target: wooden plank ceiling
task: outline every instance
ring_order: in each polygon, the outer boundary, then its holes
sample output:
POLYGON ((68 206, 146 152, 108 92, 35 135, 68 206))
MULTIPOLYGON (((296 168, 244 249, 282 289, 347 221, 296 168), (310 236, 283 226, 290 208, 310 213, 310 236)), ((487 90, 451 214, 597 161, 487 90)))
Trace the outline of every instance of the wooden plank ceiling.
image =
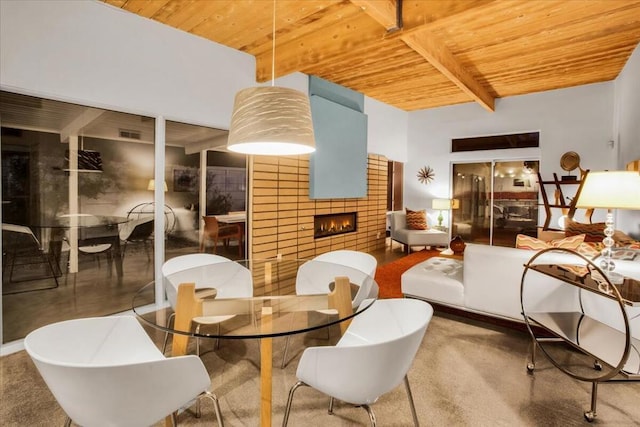
MULTIPOLYGON (((397 0, 276 0, 276 26, 275 75, 282 76, 296 71, 320 77, 355 90, 380 101, 407 111, 474 102, 492 112, 497 98, 612 80, 616 78, 640 40, 640 0, 403 0, 402 5, 402 29, 396 29, 397 0)), ((270 80, 272 67, 273 2, 267 0, 103 0, 109 4, 256 56, 256 80, 262 82, 270 80)))

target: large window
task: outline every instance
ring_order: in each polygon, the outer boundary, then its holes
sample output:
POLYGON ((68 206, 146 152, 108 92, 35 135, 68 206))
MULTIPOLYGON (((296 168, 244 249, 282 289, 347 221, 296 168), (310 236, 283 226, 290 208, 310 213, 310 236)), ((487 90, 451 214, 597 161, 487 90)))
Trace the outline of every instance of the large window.
POLYGON ((538 161, 523 160, 517 161, 509 161, 453 164, 453 198, 458 199, 460 204, 458 209, 453 210, 453 218, 452 235, 459 235, 468 242, 514 247, 517 234, 537 235, 538 209, 538 185, 537 181, 538 161))
POLYGON ((9 342, 23 337, 30 331, 45 324, 72 318, 105 315, 129 310, 134 293, 144 284, 153 280, 153 243, 152 224, 142 224, 135 234, 131 233, 128 214, 131 207, 154 196, 147 190, 148 178, 154 174, 154 119, 150 118, 0 91, 0 113, 2 117, 3 263, 2 293, 3 305, 3 342, 9 342))

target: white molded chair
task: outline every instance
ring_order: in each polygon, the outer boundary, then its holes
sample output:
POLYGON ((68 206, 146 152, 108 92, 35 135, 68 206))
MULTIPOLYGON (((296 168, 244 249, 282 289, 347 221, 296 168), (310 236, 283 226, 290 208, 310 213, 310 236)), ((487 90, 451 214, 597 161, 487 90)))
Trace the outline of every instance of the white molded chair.
MULTIPOLYGON (((180 278, 174 276, 172 280, 168 280, 167 276, 198 267, 215 264, 220 264, 221 269, 219 277, 221 282, 220 287, 216 287, 217 292, 216 299, 249 297, 253 296, 253 284, 251 272, 246 268, 225 257, 213 254, 195 253, 176 257, 166 261, 162 267, 162 272, 165 282, 165 287, 170 305, 175 309, 177 288, 181 282, 180 278), (223 273, 232 273, 232 277, 223 273)), ((191 321, 196 325, 196 333, 199 332, 200 327, 204 325, 217 325, 219 333, 221 323, 234 317, 233 315, 221 315, 195 318, 191 321)), ((196 282, 196 290, 206 289, 206 287, 191 278, 186 281, 196 282)), ((163 348, 163 353, 166 349, 168 335, 166 333, 163 348)), ((196 341, 196 353, 199 354, 199 337, 196 341)), ((168 321, 171 322, 174 315, 173 313, 168 321)))
MULTIPOLYGON (((364 252, 349 250, 336 250, 319 255, 300 266, 296 278, 296 295, 326 294, 330 292, 329 286, 337 276, 348 276, 351 283, 359 286, 358 290, 352 300, 352 308, 356 311, 365 298, 376 298, 378 293, 378 287, 373 278, 377 267, 376 257, 364 252)), ((281 368, 287 365, 287 354, 290 337, 287 335, 281 368)), ((337 314, 336 310, 319 310, 319 312, 329 315, 337 314)))
POLYGON ((365 311, 354 317, 345 334, 335 346, 311 347, 305 349, 298 365, 296 376, 299 380, 290 390, 282 426, 287 425, 295 389, 303 385, 309 386, 331 397, 329 407, 329 413, 333 413, 333 398, 367 409, 372 427, 376 425, 375 415, 370 407, 382 395, 392 390, 404 381, 411 408, 414 424, 419 425, 407 376, 433 314, 433 307, 424 301, 412 299, 378 299, 365 311))
MULTIPOLYGON (((112 248, 112 244, 108 243, 98 243, 96 244, 82 245, 78 247, 78 252, 89 255, 93 255, 96 262, 100 267, 100 260, 99 255, 102 253, 106 253, 110 266, 112 257, 110 252, 112 248)), ((74 217, 84 217, 86 222, 90 224, 94 224, 90 221, 95 220, 95 226, 99 226, 99 221, 95 215, 91 214, 60 214, 59 218, 74 217)), ((69 235, 69 230, 65 230, 65 239, 62 246, 62 252, 68 251, 70 250, 69 235)), ((80 240, 82 236, 78 236, 80 240)))
POLYGON ((131 243, 142 243, 148 260, 151 258, 148 243, 154 230, 154 216, 143 216, 133 220, 131 220, 121 225, 119 232, 119 238, 124 243, 121 256, 124 258, 126 251, 127 245, 131 243))
MULTIPOLYGON (((69 418, 66 425, 70 425, 71 421, 82 426, 104 426, 135 427, 154 424, 171 414, 175 423, 175 412, 201 396, 211 398, 214 403, 219 426, 223 425, 217 397, 209 392, 210 378, 201 360, 197 356, 165 357, 151 340, 136 318, 128 316, 75 319, 47 325, 28 334, 24 342, 25 348, 52 393, 69 418)), ((199 404, 196 412, 199 417, 199 404)))

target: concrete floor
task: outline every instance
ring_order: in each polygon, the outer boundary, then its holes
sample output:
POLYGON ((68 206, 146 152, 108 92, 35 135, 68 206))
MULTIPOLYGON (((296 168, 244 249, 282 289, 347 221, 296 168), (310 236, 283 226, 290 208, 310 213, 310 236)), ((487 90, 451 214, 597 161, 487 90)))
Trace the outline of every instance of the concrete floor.
MULTIPOLYGON (((420 423, 427 426, 570 426, 587 425, 582 413, 589 408, 591 384, 570 379, 541 357, 533 375, 527 373, 526 365, 529 358, 530 338, 526 333, 436 311, 409 374, 420 423)), ((223 340, 219 349, 214 351, 213 342, 205 342, 202 358, 212 378, 212 390, 220 397, 225 426, 257 426, 259 402, 259 352, 257 340, 223 340)), ((64 425, 65 416, 24 351, 0 358, 0 426, 43 426, 64 425)), ((77 280, 75 286, 68 283, 60 286, 59 298, 35 298, 36 293, 19 294, 4 300, 21 306, 5 308, 5 312, 14 310, 48 324, 56 314, 56 310, 71 310, 79 317, 89 312, 82 311, 106 296, 131 303, 130 295, 119 290, 118 285, 83 284, 85 291, 80 292, 77 280)), ((302 388, 297 391, 289 426, 338 426, 369 425, 365 410, 337 402, 333 416, 327 414, 328 399, 312 389, 302 388)), ((640 382, 604 384, 600 386, 596 421, 592 425, 619 426, 640 426, 640 382)), ((273 402, 273 424, 281 424, 288 390, 295 382, 295 371, 300 354, 306 346, 329 344, 324 333, 316 332, 293 337, 289 354, 292 359, 284 370, 278 368, 285 339, 274 339, 273 402)), ((404 387, 400 385, 373 404, 379 426, 406 426, 412 423, 404 387)), ((196 419, 191 409, 179 416, 180 425, 212 425, 216 424, 212 406, 204 400, 202 418, 196 419)), ((143 268, 144 260, 125 259, 125 273, 136 274, 138 286, 152 270, 143 268)), ((381 264, 403 256, 401 245, 395 244, 375 254, 381 264)), ((164 335, 157 331, 149 329, 149 333, 159 345, 164 335)), ((337 338, 338 332, 332 330, 331 337, 337 338)), ((572 354, 568 349, 560 348, 563 353, 572 354)))

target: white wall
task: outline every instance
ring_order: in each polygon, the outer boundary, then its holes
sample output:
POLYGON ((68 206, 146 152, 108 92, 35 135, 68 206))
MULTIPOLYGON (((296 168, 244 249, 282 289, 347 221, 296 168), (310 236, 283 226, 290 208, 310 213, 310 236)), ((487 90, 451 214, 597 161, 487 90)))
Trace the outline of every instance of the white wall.
POLYGON ((404 163, 408 161, 407 148, 407 141, 408 121, 409 113, 365 96, 365 112, 368 117, 368 152, 370 153, 383 155, 392 160, 404 163))
POLYGON ((255 84, 255 60, 253 56, 220 45, 96 1, 57 0, 53 1, 27 1, 1 0, 0 5, 0 85, 2 89, 115 110, 153 116, 161 115, 170 120, 228 129, 235 93, 240 89, 255 84))
MULTIPOLYGON (((614 134, 617 138, 617 142, 619 146, 619 157, 616 169, 624 169, 627 163, 634 160, 640 159, 640 45, 638 45, 621 72, 615 82, 615 108, 617 113, 614 125, 614 134)), ((618 211, 616 228, 624 230, 640 240, 640 211, 618 211)))
POLYGON ((496 111, 491 114, 475 103, 464 104, 409 113, 408 150, 408 161, 405 167, 405 180, 404 195, 405 205, 411 208, 430 208, 432 198, 450 197, 450 164, 459 162, 516 159, 540 159, 542 176, 551 178, 553 172, 564 173, 559 164, 562 154, 568 151, 575 151, 581 156, 581 166, 593 170, 611 168, 616 162, 616 151, 609 147, 608 143, 612 138, 613 83, 609 82, 499 99, 496 102, 496 111), (536 148, 451 153, 451 139, 455 138, 529 132, 540 131, 540 148, 536 148), (435 172, 435 180, 426 186, 417 182, 416 173, 422 166, 431 166, 435 172))

